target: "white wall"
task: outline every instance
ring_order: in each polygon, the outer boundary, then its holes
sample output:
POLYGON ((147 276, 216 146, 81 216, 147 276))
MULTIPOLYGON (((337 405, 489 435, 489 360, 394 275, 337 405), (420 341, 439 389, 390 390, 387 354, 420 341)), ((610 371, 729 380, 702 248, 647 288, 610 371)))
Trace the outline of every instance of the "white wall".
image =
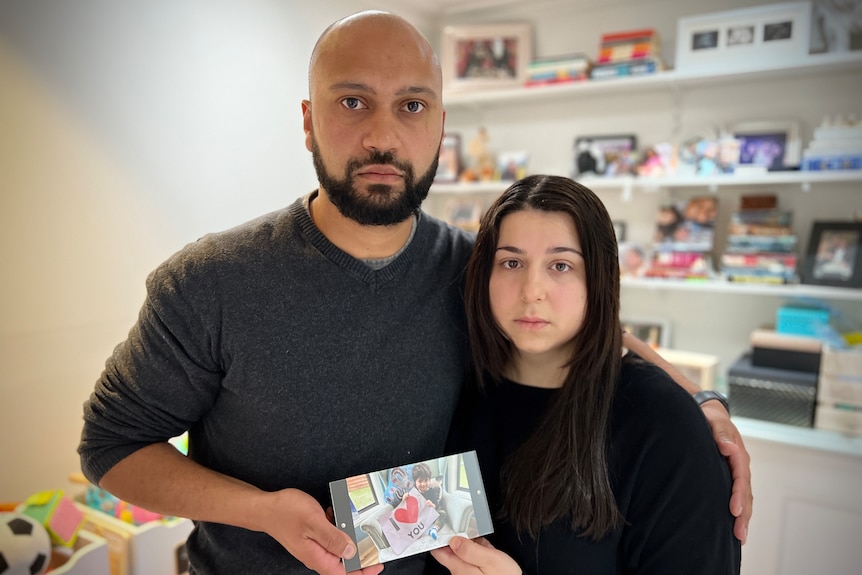
MULTIPOLYGON (((18 501, 38 490, 68 488, 67 475, 80 470, 76 450, 81 424, 81 409, 114 346, 125 337, 143 300, 145 276, 167 256, 204 233, 230 227, 257 215, 282 207, 317 186, 309 154, 304 147, 300 103, 307 95, 307 61, 317 36, 332 20, 381 2, 273 0, 183 0, 36 2, 13 0, 0 3, 0 365, 0 501, 18 501)), ((423 28, 419 14, 405 14, 423 28)))

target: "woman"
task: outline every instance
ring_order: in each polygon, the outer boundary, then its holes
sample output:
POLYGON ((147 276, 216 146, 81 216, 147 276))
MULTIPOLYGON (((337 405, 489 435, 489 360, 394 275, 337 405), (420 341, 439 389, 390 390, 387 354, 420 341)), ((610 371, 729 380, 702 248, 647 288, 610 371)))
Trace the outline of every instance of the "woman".
POLYGON ((495 521, 495 533, 486 541, 454 540, 450 547, 431 552, 452 573, 646 574, 695 573, 699 575, 740 573, 740 544, 733 534, 733 517, 727 507, 732 479, 697 403, 662 370, 631 354, 623 355, 619 317, 619 265, 613 225, 604 205, 594 193, 568 178, 534 175, 513 184, 484 215, 467 276, 467 306, 472 350, 479 386, 465 396, 452 437, 452 449, 476 449, 495 521))

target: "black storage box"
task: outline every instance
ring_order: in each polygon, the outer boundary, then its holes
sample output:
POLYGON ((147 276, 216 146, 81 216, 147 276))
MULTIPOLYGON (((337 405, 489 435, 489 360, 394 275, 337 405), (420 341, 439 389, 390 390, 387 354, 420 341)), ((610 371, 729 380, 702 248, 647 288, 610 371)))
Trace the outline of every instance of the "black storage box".
POLYGON ((818 374, 809 372, 753 366, 750 354, 744 354, 728 369, 728 397, 731 415, 758 419, 802 427, 813 427, 817 390, 818 374))

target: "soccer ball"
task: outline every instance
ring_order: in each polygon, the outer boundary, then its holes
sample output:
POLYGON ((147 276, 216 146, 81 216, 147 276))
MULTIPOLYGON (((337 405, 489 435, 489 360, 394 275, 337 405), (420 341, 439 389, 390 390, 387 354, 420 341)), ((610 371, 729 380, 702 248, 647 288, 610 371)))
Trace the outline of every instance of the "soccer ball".
POLYGON ((0 575, 42 575, 47 569, 50 562, 52 548, 49 536, 44 527, 34 519, 28 516, 16 513, 0 513, 0 575))

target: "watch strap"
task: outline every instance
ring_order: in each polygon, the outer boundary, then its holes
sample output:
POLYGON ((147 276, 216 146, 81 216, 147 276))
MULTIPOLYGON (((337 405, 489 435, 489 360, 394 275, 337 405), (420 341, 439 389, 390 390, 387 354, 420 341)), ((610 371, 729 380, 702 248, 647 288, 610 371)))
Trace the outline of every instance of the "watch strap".
POLYGON ((713 390, 701 390, 692 395, 694 399, 700 406, 707 401, 714 400, 718 400, 729 414, 731 413, 727 398, 722 394, 713 390))

